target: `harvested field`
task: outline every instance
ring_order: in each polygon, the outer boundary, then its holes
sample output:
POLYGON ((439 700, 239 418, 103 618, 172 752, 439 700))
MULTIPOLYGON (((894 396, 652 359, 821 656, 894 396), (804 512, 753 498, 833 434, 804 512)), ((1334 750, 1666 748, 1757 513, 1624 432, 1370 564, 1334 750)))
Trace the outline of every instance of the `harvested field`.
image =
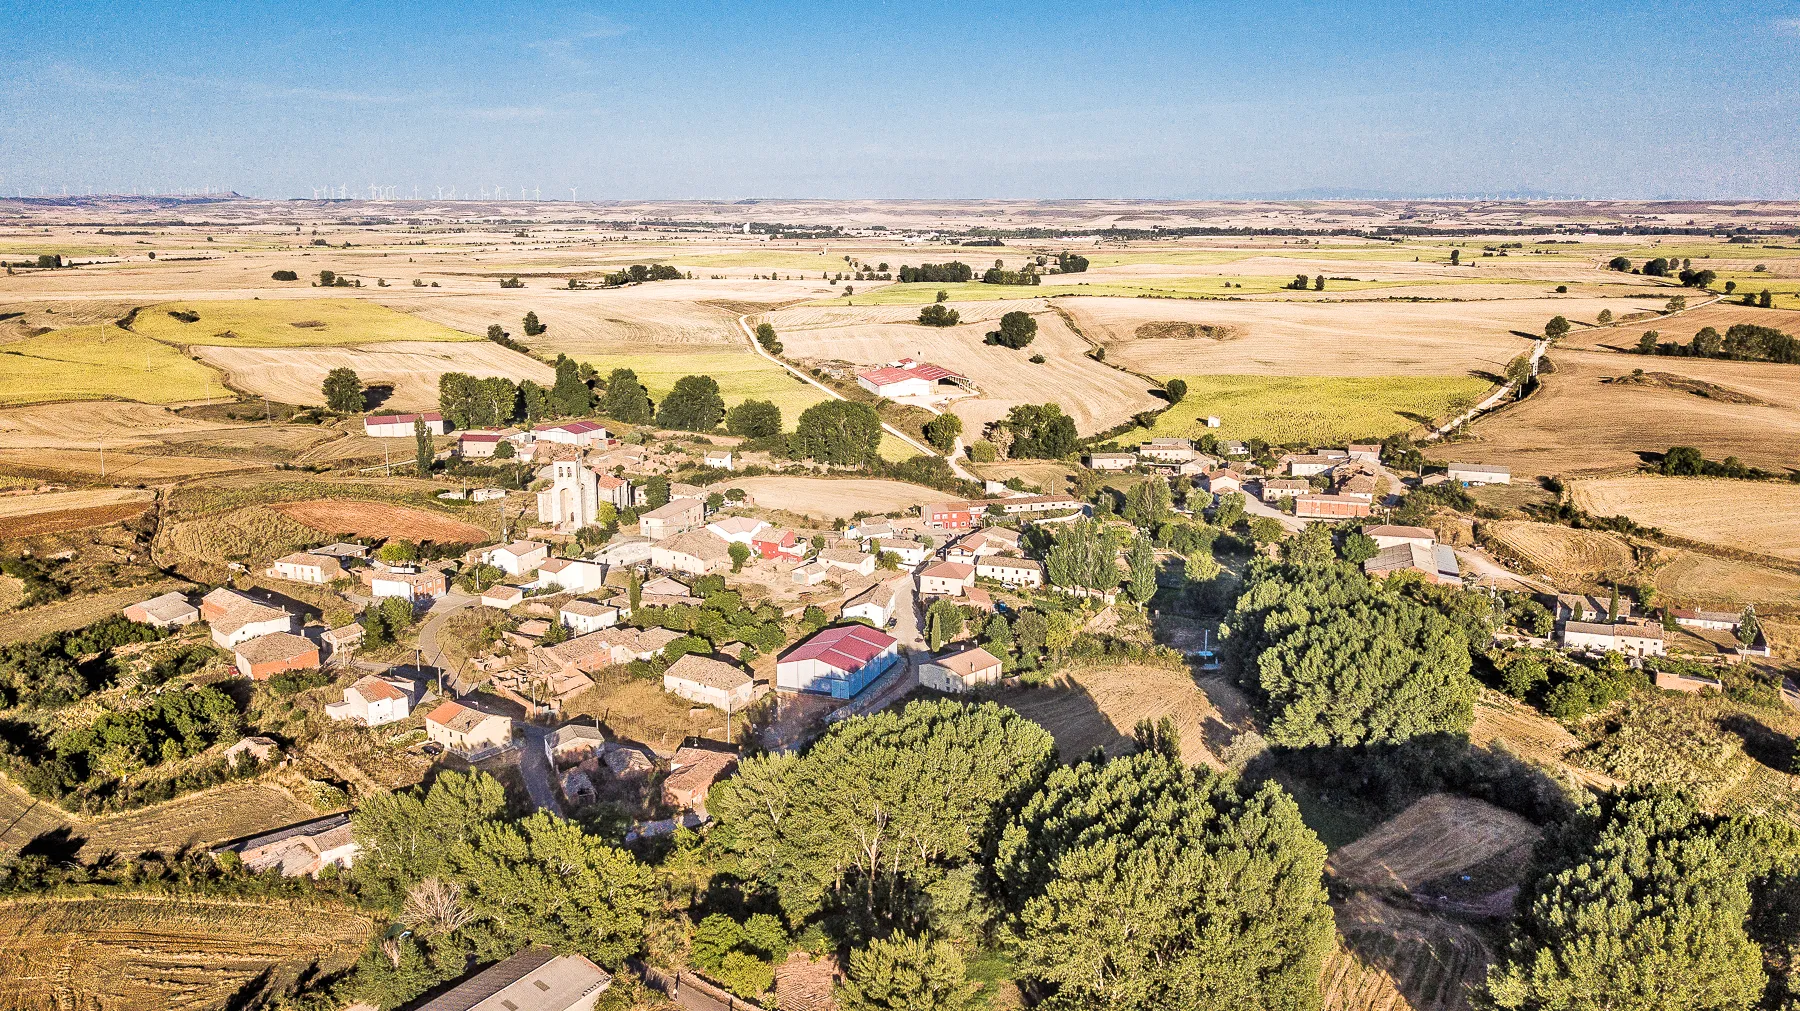
POLYGON ((154 492, 136 489, 96 489, 33 495, 0 497, 0 529, 7 537, 16 538, 110 524, 141 514, 154 502, 154 492))
POLYGON ((1339 939, 1338 949, 1326 958, 1321 981, 1323 1011, 1464 1011, 1471 1007, 1470 997, 1481 985, 1493 956, 1479 934, 1469 928, 1435 916, 1400 909, 1368 896, 1358 896, 1334 909, 1339 939))
POLYGON ((1800 598, 1800 575, 1790 570, 1777 569, 1681 549, 1666 549, 1658 553, 1659 566, 1654 573, 1654 582, 1660 594, 1671 602, 1733 610, 1741 609, 1745 604, 1755 604, 1759 610, 1792 612, 1800 598))
POLYGON ((171 346, 106 324, 68 328, 20 341, 0 344, 0 405, 66 400, 122 399, 151 403, 194 401, 225 394, 216 374, 171 346))
POLYGON ((0 409, 0 448, 64 448, 74 445, 92 447, 102 438, 110 448, 158 442, 184 435, 198 435, 227 428, 215 422, 184 417, 164 407, 132 402, 59 402, 0 409))
POLYGON ((40 605, 24 611, 7 613, 4 621, 0 621, 0 644, 36 638, 49 633, 80 628, 127 606, 150 598, 172 589, 189 589, 189 584, 181 580, 167 580, 40 605))
POLYGON ((1598 516, 1624 515, 1635 521, 1689 539, 1714 543, 1741 550, 1800 561, 1800 485, 1724 479, 1680 478, 1642 475, 1576 482, 1572 487, 1575 503, 1588 512, 1598 516))
POLYGON ((1367 835, 1331 854, 1327 870, 1353 887, 1414 892, 1433 880, 1459 874, 1505 854, 1526 855, 1539 836, 1538 830, 1516 814, 1475 799, 1449 794, 1434 794, 1421 799, 1367 835))
POLYGON ((749 399, 772 401, 781 411, 784 428, 792 430, 804 409, 829 398, 826 394, 759 355, 751 353, 741 341, 737 349, 670 350, 652 349, 630 354, 604 354, 578 353, 573 356, 593 366, 604 379, 614 368, 632 368, 653 401, 660 401, 673 387, 676 381, 687 375, 707 375, 713 377, 728 408, 749 399))
POLYGON ((786 511, 827 521, 851 516, 856 513, 914 515, 921 504, 943 501, 951 496, 944 492, 904 482, 880 479, 850 478, 842 479, 794 477, 772 475, 719 482, 717 489, 740 488, 748 493, 759 507, 786 511))
POLYGON ((1605 532, 1575 529, 1558 525, 1524 521, 1493 522, 1488 528, 1502 544, 1524 558, 1535 568, 1559 583, 1575 584, 1615 579, 1627 580, 1635 569, 1634 555, 1630 544, 1620 536, 1605 532))
POLYGON ((354 963, 374 932, 373 918, 346 906, 268 899, 238 900, 122 894, 91 897, 17 899, 0 903, 0 934, 10 940, 0 951, 0 1005, 19 1011, 61 1011, 72 1008, 112 1011, 155 1011, 225 1007, 266 990, 278 993, 306 972, 337 973, 354 963))
POLYGON ((413 508, 372 501, 327 499, 284 503, 270 507, 281 514, 322 533, 363 537, 395 538, 440 543, 482 543, 490 536, 482 528, 448 517, 413 508))
POLYGON ((404 409, 435 409, 438 403, 438 378, 443 372, 458 371, 480 377, 505 376, 516 382, 531 379, 547 387, 554 382, 553 370, 539 361, 485 340, 458 342, 397 341, 368 347, 299 347, 271 348, 212 346, 195 349, 206 361, 227 373, 234 387, 284 403, 311 405, 323 404, 321 386, 328 371, 343 366, 354 370, 367 386, 392 386, 392 392, 379 406, 404 409))
POLYGON ((167 302, 140 309, 131 325, 134 332, 172 344, 259 348, 319 347, 401 341, 422 342, 480 341, 486 338, 421 319, 360 298, 317 297, 301 299, 235 300, 167 302))
POLYGON ((66 478, 103 478, 109 481, 146 482, 255 469, 266 466, 258 462, 205 457, 91 450, 0 449, 0 471, 52 480, 66 478))
POLYGON ((1181 750, 1187 762, 1203 762, 1215 768, 1223 767, 1212 748, 1229 742, 1233 733, 1220 713, 1187 672, 1148 667, 1122 666, 1086 668, 1063 675, 1044 688, 1002 688, 994 698, 1048 730, 1056 741, 1059 756, 1065 761, 1076 761, 1098 746, 1111 756, 1129 752, 1135 747, 1131 734, 1139 720, 1173 717, 1179 729, 1181 750))
MULTIPOLYGON (((1657 330, 1661 341, 1688 344, 1700 329, 1710 326, 1722 334, 1733 325, 1743 323, 1774 328, 1792 334, 1800 334, 1800 312, 1792 309, 1766 309, 1747 307, 1729 302, 1720 302, 1696 308, 1670 317, 1649 318, 1573 333, 1565 346, 1574 349, 1610 350, 1617 351, 1634 349, 1643 333, 1648 330, 1657 330)), ((1653 361, 1668 361, 1657 356, 1653 361)))
POLYGON ((1163 436, 1195 438, 1207 433, 1223 438, 1243 439, 1260 438, 1272 444, 1327 444, 1366 439, 1377 441, 1393 434, 1419 429, 1427 422, 1449 419, 1459 398, 1472 404, 1492 387, 1486 380, 1464 376, 1328 377, 1275 377, 1259 375, 1182 376, 1190 388, 1185 400, 1159 415, 1152 429, 1137 429, 1120 437, 1123 442, 1163 436), (1220 428, 1206 428, 1204 418, 1218 416, 1220 428))
POLYGON ((43 832, 67 828, 71 844, 79 845, 85 860, 107 853, 130 855, 149 850, 173 851, 197 845, 210 845, 318 816, 320 812, 299 800, 278 781, 264 779, 232 783, 153 806, 91 819, 74 816, 54 805, 37 800, 18 787, 0 777, 0 850, 17 850, 43 832))

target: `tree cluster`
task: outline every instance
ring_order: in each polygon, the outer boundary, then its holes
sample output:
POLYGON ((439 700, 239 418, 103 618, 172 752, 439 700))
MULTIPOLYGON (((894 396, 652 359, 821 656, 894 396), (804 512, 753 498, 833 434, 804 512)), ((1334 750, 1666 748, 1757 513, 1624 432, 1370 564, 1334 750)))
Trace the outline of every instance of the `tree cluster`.
POLYGON ((960 321, 960 314, 957 310, 951 309, 939 302, 923 306, 916 321, 922 325, 941 327, 948 327, 957 325, 960 321))
POLYGON ((1060 459, 1074 454, 1080 447, 1080 438, 1073 419, 1063 413, 1059 405, 1048 403, 1041 405, 1017 405, 1010 409, 1008 416, 1002 424, 1011 435, 1010 456, 1014 458, 1060 459))
POLYGON ((874 408, 864 403, 833 399, 808 407, 799 417, 795 433, 789 438, 789 450, 795 457, 835 466, 857 467, 877 463, 882 435, 881 420, 874 408))
POLYGON ((658 407, 655 423, 662 428, 685 431, 708 432, 715 430, 726 415, 726 409, 717 382, 709 376, 690 375, 679 378, 658 407))
POLYGON ((972 267, 957 260, 942 264, 925 263, 915 268, 904 264, 897 273, 899 281, 905 283, 923 282, 930 283, 957 283, 970 281, 973 276, 972 267))
POLYGON ((1089 266, 1089 259, 1083 256, 1066 252, 1060 252, 1057 256, 1057 267, 1059 273, 1075 273, 1086 272, 1089 266))
POLYGON ((157 641, 167 636, 167 631, 114 614, 77 630, 50 633, 36 639, 0 646, 0 708, 16 706, 49 709, 68 705, 111 682, 114 669, 110 662, 114 648, 129 644, 157 641))
POLYGON ((987 333, 984 343, 1017 350, 1028 346, 1035 338, 1038 327, 1036 319, 1029 313, 1022 311, 1013 311, 1005 314, 1001 317, 999 329, 987 333))

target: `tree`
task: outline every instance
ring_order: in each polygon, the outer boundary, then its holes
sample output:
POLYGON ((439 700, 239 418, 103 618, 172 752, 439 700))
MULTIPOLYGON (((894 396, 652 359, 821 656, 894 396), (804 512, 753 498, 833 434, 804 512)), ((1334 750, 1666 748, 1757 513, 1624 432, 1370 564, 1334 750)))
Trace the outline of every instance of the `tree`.
POLYGON ((1178 378, 1168 380, 1164 385, 1164 391, 1171 406, 1181 403, 1188 391, 1188 385, 1184 380, 1178 378))
POLYGON ((771 354, 779 354, 782 350, 782 345, 778 338, 777 332, 771 323, 765 322, 758 324, 754 331, 756 342, 771 354))
POLYGON ((1596 318, 1598 323, 1603 325, 1610 324, 1613 320, 1613 312, 1609 309, 1602 309, 1596 318))
POLYGON ((1612 585, 1608 608, 1607 619, 1609 623, 1615 623, 1619 620, 1620 610, 1620 597, 1618 588, 1616 583, 1612 585))
POLYGON ((725 416, 726 429, 730 434, 752 439, 771 437, 780 434, 782 427, 781 410, 770 400, 746 400, 728 410, 725 416))
POLYGON ((1028 346, 1035 338, 1038 327, 1035 318, 1029 313, 1022 311, 1011 311, 1001 317, 999 329, 988 333, 985 340, 985 344, 1001 346, 1016 350, 1028 346))
POLYGON ((1647 276, 1665 276, 1671 267, 1668 259, 1661 257, 1656 257, 1646 262, 1642 268, 1642 273, 1647 276))
POLYGON ((352 817, 353 831, 359 850, 352 876, 370 899, 395 907, 416 881, 447 874, 446 854, 459 843, 469 838, 476 826, 501 817, 507 805, 501 782, 486 774, 445 772, 434 779, 430 787, 401 792, 377 792, 362 800, 352 817))
POLYGON ((960 607, 948 598, 939 598, 927 610, 926 621, 928 642, 933 653, 941 650, 946 642, 953 640, 964 631, 964 621, 960 607))
POLYGON ((1705 462, 1702 453, 1697 447, 1673 446, 1665 453, 1659 467, 1662 474, 1670 476, 1698 476, 1704 473, 1705 462))
POLYGON ((555 381, 549 393, 549 402, 554 413, 562 417, 584 416, 593 409, 593 393, 581 379, 579 364, 565 355, 559 355, 555 364, 555 381))
POLYGON ((1375 540, 1359 530, 1346 534, 1338 554, 1344 561, 1357 565, 1375 556, 1380 550, 1375 540))
POLYGON ((1772 308, 1772 294, 1769 289, 1765 289, 1759 292, 1757 305, 1761 308, 1772 308))
POLYGON ((659 427, 687 431, 707 432, 716 428, 725 415, 725 406, 716 381, 711 376, 689 375, 678 379, 659 407, 656 422, 659 427))
POLYGON ((519 384, 518 393, 522 416, 527 422, 535 424, 551 416, 552 410, 548 391, 532 380, 524 380, 519 384))
POLYGON ((333 287, 337 279, 335 273, 330 270, 320 270, 318 275, 319 279, 319 286, 324 287, 333 287))
POLYGON ((1253 541, 1260 546, 1274 544, 1280 541, 1285 533, 1285 529, 1280 520, 1266 516, 1257 516, 1250 519, 1248 530, 1253 541))
POLYGON ((1714 357, 1719 355, 1723 347, 1723 336, 1713 327, 1707 326, 1696 332, 1689 349, 1693 355, 1699 357, 1714 357))
POLYGON ((486 334, 486 338, 491 341, 498 342, 503 342, 509 337, 500 324, 491 324, 487 327, 486 334))
POLYGON ((834 399, 810 406, 800 415, 794 435, 790 439, 790 450, 794 455, 830 465, 861 466, 878 460, 882 431, 880 418, 872 407, 863 403, 834 399))
POLYGON ((972 1011, 987 1004, 977 999, 981 984, 968 982, 962 957, 950 942, 919 937, 899 937, 873 940, 868 947, 851 953, 848 977, 837 989, 837 1003, 846 1011, 972 1011))
POLYGON ((662 475, 654 475, 644 483, 645 505, 649 509, 659 508, 670 501, 670 485, 667 477, 662 475))
POLYGON ((1521 397, 1525 394, 1527 387, 1532 376, 1532 367, 1530 357, 1526 355, 1521 355, 1514 358, 1508 365, 1506 373, 1507 382, 1512 386, 1516 396, 1521 397))
POLYGON ((1656 331, 1652 330, 1644 333, 1641 337, 1636 349, 1638 354, 1655 354, 1660 334, 1656 331))
POLYGON ((1558 340, 1566 336, 1570 331, 1571 325, 1565 317, 1558 315, 1552 318, 1545 326, 1544 331, 1545 337, 1552 341, 1558 340))
POLYGON ((1220 495, 1214 509, 1212 524, 1222 529, 1229 530, 1235 527, 1246 515, 1246 507, 1244 494, 1237 492, 1228 492, 1220 495))
POLYGON ((435 450, 431 433, 422 418, 414 421, 414 430, 417 458, 417 468, 420 477, 429 477, 435 460, 435 450))
POLYGON ((1009 456, 1016 458, 1060 459, 1072 455, 1079 449, 1080 439, 1073 419, 1063 413, 1059 405, 1049 403, 1041 405, 1022 404, 1012 407, 1003 425, 1012 438, 1009 456))
POLYGON ((273 280, 282 281, 296 281, 299 277, 294 270, 275 270, 271 276, 273 280))
POLYGON ((1673 313, 1685 310, 1686 306, 1686 297, 1682 295, 1678 295, 1670 298, 1663 311, 1665 313, 1673 313))
POLYGON ((1453 265, 1458 265, 1460 260, 1460 249, 1456 249, 1452 248, 1450 256, 1450 263, 1453 265))
POLYGON ((337 367, 329 371, 322 385, 322 393, 328 409, 334 412, 343 414, 360 413, 364 408, 364 387, 355 371, 347 367, 337 367))
POLYGON ((1760 632, 1760 624, 1752 605, 1746 605, 1740 616, 1739 626, 1736 632, 1736 637, 1742 647, 1747 649, 1754 645, 1760 632))
POLYGON ((548 328, 539 321, 535 311, 528 311, 522 319, 522 331, 528 337, 534 337, 546 332, 548 328))
POLYGON ((1127 590, 1132 599, 1139 604, 1147 603, 1157 590, 1155 551, 1146 539, 1138 538, 1134 543, 1127 557, 1129 575, 1127 590))
POLYGON ((1092 520, 1081 519, 1063 526, 1046 557, 1046 567, 1051 583, 1059 587, 1077 589, 1110 590, 1119 584, 1119 573, 1115 559, 1117 544, 1108 530, 1092 520))
POLYGON ((1154 530, 1168 517, 1172 502, 1172 495, 1167 481, 1160 476, 1154 475, 1131 487, 1125 495, 1124 516, 1136 526, 1154 530))
POLYGON ((1313 290, 1320 291, 1324 290, 1326 277, 1321 274, 1316 276, 1313 281, 1313 290))
POLYGON ((732 573, 740 573, 744 565, 750 558, 750 548, 742 542, 734 541, 729 545, 728 551, 732 564, 732 573))
POLYGON ((605 385, 605 390, 599 404, 599 414, 629 424, 649 424, 652 420, 652 406, 645 389, 631 368, 613 369, 605 385))
POLYGON ((990 617, 983 630, 982 635, 983 644, 995 655, 1003 658, 1013 653, 1016 648, 1012 627, 1004 615, 997 612, 990 617))
POLYGON ((923 426, 923 433, 928 443, 940 453, 947 454, 953 450, 957 439, 962 433, 962 422, 959 416, 946 412, 935 417, 923 426))
POLYGON ((1631 271, 1633 265, 1631 260, 1624 256, 1616 256, 1609 261, 1608 267, 1614 271, 1627 272, 1631 271))
POLYGON ((948 308, 940 303, 933 303, 921 309, 917 321, 923 325, 938 327, 948 327, 956 325, 960 322, 960 313, 956 310, 948 308))
POLYGON ((1184 766, 1171 735, 1140 733, 1142 751, 1108 761, 1099 757, 1055 769, 1002 835, 993 871, 1006 898, 1020 966, 1030 978, 1057 989, 1056 1008, 1105 1008, 1111 1011, 1271 1011, 1317 1007, 1322 959, 1333 943, 1332 917, 1322 879, 1326 852, 1288 794, 1271 781, 1245 796, 1225 777, 1184 766))

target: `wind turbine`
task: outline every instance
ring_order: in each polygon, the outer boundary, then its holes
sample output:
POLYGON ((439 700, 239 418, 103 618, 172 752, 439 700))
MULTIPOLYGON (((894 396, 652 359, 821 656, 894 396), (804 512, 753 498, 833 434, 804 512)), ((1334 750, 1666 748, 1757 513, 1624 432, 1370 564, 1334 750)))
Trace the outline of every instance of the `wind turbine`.
POLYGON ((577 190, 575 187, 571 187, 571 202, 576 202, 576 197, 577 190))

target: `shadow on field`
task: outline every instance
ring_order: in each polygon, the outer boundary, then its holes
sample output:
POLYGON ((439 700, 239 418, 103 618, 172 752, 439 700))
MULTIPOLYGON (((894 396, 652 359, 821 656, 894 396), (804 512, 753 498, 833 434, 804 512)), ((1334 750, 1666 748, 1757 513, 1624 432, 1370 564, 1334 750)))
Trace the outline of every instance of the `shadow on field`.
POLYGON ((1794 742, 1787 735, 1771 728, 1755 717, 1741 713, 1730 716, 1721 722, 1722 729, 1734 734, 1742 740, 1745 751, 1752 759, 1771 769, 1785 774, 1791 771, 1794 753, 1794 742))

